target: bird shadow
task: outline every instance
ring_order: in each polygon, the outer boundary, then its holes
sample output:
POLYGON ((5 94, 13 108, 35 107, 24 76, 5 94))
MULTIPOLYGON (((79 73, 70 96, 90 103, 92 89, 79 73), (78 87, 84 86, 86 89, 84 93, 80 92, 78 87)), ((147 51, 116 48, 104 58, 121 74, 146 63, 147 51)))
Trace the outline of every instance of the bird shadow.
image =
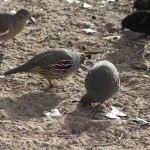
POLYGON ((71 112, 66 114, 64 124, 65 122, 66 129, 67 131, 68 129, 71 134, 79 134, 85 132, 91 133, 95 132, 95 128, 98 131, 104 131, 108 129, 111 125, 109 121, 108 121, 106 117, 104 117, 104 114, 107 108, 102 105, 98 105, 92 106, 88 108, 83 107, 79 101, 78 104, 76 106, 75 110, 71 112))
POLYGON ((43 111, 49 111, 53 108, 56 108, 59 103, 62 99, 63 98, 59 96, 52 93, 38 92, 39 93, 34 92, 36 93, 30 93, 24 94, 19 97, 15 97, 13 98, 11 97, 1 98, 0 101, 1 104, 0 109, 5 111, 6 112, 8 117, 12 120, 29 120, 32 118, 41 118, 42 116, 43 111))

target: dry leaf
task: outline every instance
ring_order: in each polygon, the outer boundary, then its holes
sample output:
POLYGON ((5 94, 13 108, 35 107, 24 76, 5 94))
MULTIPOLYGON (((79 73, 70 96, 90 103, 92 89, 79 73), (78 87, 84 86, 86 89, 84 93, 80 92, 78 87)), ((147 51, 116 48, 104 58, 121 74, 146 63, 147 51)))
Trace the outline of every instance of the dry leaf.
POLYGON ((136 117, 137 118, 132 120, 136 122, 141 126, 148 125, 150 125, 150 122, 147 121, 143 119, 136 117))
POLYGON ((85 8, 92 8, 92 5, 85 3, 84 2, 82 7, 85 8))
POLYGON ((43 113, 44 117, 45 116, 57 117, 61 116, 61 115, 58 109, 52 109, 51 112, 45 111, 43 113))
POLYGON ((82 31, 84 31, 86 33, 95 33, 96 31, 89 28, 87 29, 82 29, 82 31))
POLYGON ((78 0, 67 0, 67 2, 72 3, 80 3, 80 1, 78 0))

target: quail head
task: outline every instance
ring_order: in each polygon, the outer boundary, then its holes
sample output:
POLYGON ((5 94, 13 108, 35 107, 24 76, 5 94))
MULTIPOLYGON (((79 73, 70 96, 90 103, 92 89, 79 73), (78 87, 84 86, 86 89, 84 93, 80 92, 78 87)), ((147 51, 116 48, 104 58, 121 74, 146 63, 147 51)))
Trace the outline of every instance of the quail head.
POLYGON ((129 15, 122 20, 122 29, 128 29, 135 32, 144 33, 147 35, 149 35, 150 33, 150 11, 142 10, 141 11, 137 11, 129 15))
POLYGON ((77 71, 82 63, 84 63, 84 62, 86 58, 90 58, 90 54, 89 56, 88 52, 82 53, 72 51, 61 48, 53 49, 53 48, 41 53, 35 56, 27 62, 26 63, 15 68, 4 73, 4 75, 8 75, 22 72, 26 72, 31 73, 38 74, 45 78, 49 81, 50 85, 52 87, 51 80, 56 79, 63 79, 69 76, 77 71))
POLYGON ((106 100, 112 97, 118 90, 120 86, 120 80, 118 72, 115 66, 110 62, 106 60, 104 60, 95 64, 92 68, 88 73, 85 79, 85 87, 87 91, 87 93, 82 97, 80 102, 81 102, 83 106, 87 106, 85 105, 90 104, 97 102, 103 103, 106 100))
POLYGON ((136 10, 149 10, 150 8, 150 0, 135 0, 133 6, 132 10, 133 9, 136 8, 136 10))

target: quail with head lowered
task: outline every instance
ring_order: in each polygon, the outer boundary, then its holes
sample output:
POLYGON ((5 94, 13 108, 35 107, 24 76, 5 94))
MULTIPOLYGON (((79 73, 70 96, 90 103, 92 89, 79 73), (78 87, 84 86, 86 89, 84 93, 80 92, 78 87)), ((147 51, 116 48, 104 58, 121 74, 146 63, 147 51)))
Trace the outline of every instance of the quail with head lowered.
POLYGON ((80 102, 84 108, 86 105, 90 105, 97 102, 104 103, 105 101, 106 100, 112 97, 118 90, 120 86, 120 80, 118 72, 115 66, 110 62, 106 60, 102 60, 104 61, 100 61, 94 65, 90 71, 88 73, 85 79, 85 87, 87 91, 87 93, 82 97, 80 102))
POLYGON ((128 29, 135 32, 144 33, 146 34, 146 36, 150 34, 150 11, 142 10, 141 11, 137 11, 129 15, 122 20, 122 29, 128 29))
POLYGON ((24 9, 21 9, 14 14, 5 12, 6 13, 0 13, 0 41, 8 41, 8 40, 13 38, 19 33, 22 31, 25 25, 27 20, 29 19, 30 20, 34 23, 34 21, 32 17, 30 12, 24 9))
POLYGON ((133 5, 132 9, 136 8, 136 10, 150 10, 150 0, 135 0, 133 4, 133 5))
POLYGON ((83 52, 81 53, 68 50, 61 48, 53 48, 41 53, 35 56, 27 62, 26 63, 15 68, 4 73, 4 75, 8 75, 22 72, 26 72, 31 73, 38 74, 45 78, 49 81, 50 85, 51 87, 52 85, 51 80, 56 79, 63 79, 69 76, 77 71, 82 63, 84 63, 84 62, 86 58, 90 58, 91 54, 95 53, 93 52, 83 52))

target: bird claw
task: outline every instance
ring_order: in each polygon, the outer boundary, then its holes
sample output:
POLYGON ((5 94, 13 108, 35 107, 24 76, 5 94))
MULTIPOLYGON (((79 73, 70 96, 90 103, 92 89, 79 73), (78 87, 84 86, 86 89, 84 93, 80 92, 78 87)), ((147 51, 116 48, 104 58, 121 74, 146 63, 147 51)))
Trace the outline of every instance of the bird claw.
POLYGON ((0 44, 0 51, 1 51, 6 48, 7 48, 7 46, 2 44, 0 44))
POLYGON ((53 88, 54 87, 51 81, 47 80, 49 81, 49 85, 48 88, 53 88))

